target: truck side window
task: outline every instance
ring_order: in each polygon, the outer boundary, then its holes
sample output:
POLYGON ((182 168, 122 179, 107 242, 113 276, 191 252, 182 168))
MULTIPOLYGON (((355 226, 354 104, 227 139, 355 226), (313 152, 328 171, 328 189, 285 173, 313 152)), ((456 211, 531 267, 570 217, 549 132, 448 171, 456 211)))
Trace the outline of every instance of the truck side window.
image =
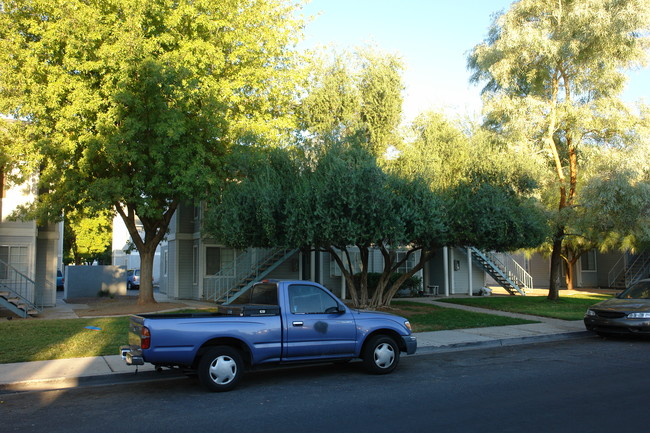
POLYGON ((288 290, 291 313, 302 314, 323 314, 329 309, 338 307, 337 301, 327 293, 317 287, 305 285, 290 285, 288 290))

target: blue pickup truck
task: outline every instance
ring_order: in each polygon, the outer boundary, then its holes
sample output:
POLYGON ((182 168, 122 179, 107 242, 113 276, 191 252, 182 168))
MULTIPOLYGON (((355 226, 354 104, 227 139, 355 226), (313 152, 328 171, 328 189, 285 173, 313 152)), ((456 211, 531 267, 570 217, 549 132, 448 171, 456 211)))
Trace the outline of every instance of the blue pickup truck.
POLYGON ((122 356, 128 365, 141 365, 147 362, 160 367, 180 367, 196 371, 202 385, 211 391, 227 391, 235 387, 246 370, 260 365, 349 360, 361 357, 368 372, 375 374, 391 373, 399 363, 400 352, 415 353, 417 345, 416 339, 411 333, 410 323, 402 317, 384 313, 350 309, 322 285, 306 281, 266 281, 257 284, 230 304, 219 307, 217 313, 185 314, 148 314, 130 316, 129 345, 120 347, 122 356))

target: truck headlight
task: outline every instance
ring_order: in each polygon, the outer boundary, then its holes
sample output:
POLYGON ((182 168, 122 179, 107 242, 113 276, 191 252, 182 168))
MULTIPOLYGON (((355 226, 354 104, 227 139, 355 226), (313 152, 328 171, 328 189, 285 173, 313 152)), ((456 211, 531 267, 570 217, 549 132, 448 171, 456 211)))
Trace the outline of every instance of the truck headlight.
POLYGON ((409 321, 405 321, 404 324, 406 328, 410 331, 412 331, 412 329, 411 325, 409 321))

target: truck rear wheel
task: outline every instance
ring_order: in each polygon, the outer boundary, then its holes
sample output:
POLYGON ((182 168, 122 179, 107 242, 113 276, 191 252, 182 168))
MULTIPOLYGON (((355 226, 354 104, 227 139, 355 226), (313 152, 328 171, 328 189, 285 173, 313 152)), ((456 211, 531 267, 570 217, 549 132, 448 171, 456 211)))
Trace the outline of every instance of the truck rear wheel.
POLYGON ((210 349, 202 356, 198 366, 198 376, 201 383, 204 387, 211 391, 218 392, 228 391, 232 389, 236 386, 244 372, 242 358, 240 353, 237 349, 227 346, 217 346, 210 349))
POLYGON ((372 374, 387 374, 392 372, 398 365, 400 356, 400 351, 398 345, 392 337, 385 335, 375 335, 368 340, 365 345, 363 355, 363 359, 364 365, 367 371, 372 374))

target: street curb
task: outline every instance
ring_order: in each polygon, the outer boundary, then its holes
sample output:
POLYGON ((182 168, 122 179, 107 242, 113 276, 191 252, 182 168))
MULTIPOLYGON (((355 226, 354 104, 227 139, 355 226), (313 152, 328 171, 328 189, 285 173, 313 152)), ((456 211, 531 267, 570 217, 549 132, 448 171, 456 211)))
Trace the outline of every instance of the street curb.
POLYGON ((587 338, 596 336, 592 332, 586 331, 577 331, 558 334, 549 334, 534 336, 517 337, 475 342, 457 343, 441 346, 436 346, 418 347, 417 352, 411 356, 426 355, 440 353, 454 352, 479 349, 494 348, 540 343, 587 338))
POLYGON ((48 391, 61 390, 79 387, 100 386, 105 386, 126 383, 132 384, 162 380, 174 380, 187 378, 188 376, 176 370, 164 370, 160 372, 156 371, 152 371, 125 373, 112 373, 70 378, 63 377, 59 378, 29 380, 25 381, 4 384, 0 384, 0 395, 23 392, 38 391, 48 391))

